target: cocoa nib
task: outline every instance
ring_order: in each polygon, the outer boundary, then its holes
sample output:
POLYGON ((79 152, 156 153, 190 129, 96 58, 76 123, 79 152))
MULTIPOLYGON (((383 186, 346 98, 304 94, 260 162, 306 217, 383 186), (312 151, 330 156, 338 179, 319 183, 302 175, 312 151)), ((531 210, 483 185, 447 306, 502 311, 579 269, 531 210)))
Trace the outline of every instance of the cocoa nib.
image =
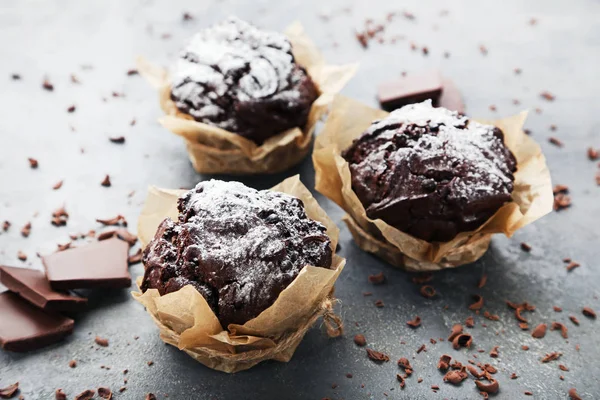
POLYGON ((498 315, 492 314, 487 311, 485 311, 483 315, 486 318, 493 321, 499 321, 500 317, 498 315))
POLYGON ((55 400, 67 400, 67 396, 62 389, 56 389, 55 394, 55 400))
POLYGON ((549 91, 545 91, 540 94, 540 95, 542 98, 548 101, 553 101, 555 100, 555 96, 551 93, 549 91))
POLYGON ((423 297, 427 298, 431 298, 435 296, 436 292, 434 288, 432 286, 428 285, 425 285, 420 288, 420 293, 423 297))
POLYGON ((499 348, 499 346, 494 346, 490 352, 490 357, 495 358, 497 358, 499 354, 498 350, 499 348))
POLYGON ((408 325, 413 328, 416 328, 420 326, 421 324, 421 317, 419 316, 415 316, 415 317, 413 320, 409 321, 407 321, 407 325, 408 325))
POLYGON ((383 284, 385 281, 385 277, 382 271, 381 273, 370 275, 368 277, 368 281, 373 284, 383 284))
POLYGON ((443 354, 440 358, 437 365, 437 368, 441 370, 447 370, 449 367, 451 360, 451 356, 443 354))
POLYGON ((524 242, 523 241, 520 245, 520 246, 523 251, 529 252, 533 249, 532 248, 528 243, 524 242))
POLYGON ((30 234, 32 226, 30 222, 28 222, 22 227, 21 231, 21 235, 24 237, 28 237, 30 234))
POLYGON ((478 380, 474 381, 476 385, 479 390, 483 392, 492 394, 497 392, 499 389, 499 383, 494 379, 486 375, 486 379, 491 383, 487 384, 482 381, 478 380))
POLYGON ((397 374, 397 380, 399 381, 399 385, 402 390, 405 386, 406 385, 404 376, 397 374))
POLYGON ((570 317, 569 315, 569 319, 573 322, 573 324, 577 325, 581 324, 580 323, 576 316, 571 315, 570 317))
POLYGON ((427 345, 423 344, 417 349, 416 353, 419 354, 424 351, 426 351, 426 346, 427 345))
POLYGON ((64 207, 61 207, 57 209, 52 213, 52 217, 51 224, 57 227, 66 225, 69 217, 69 215, 66 211, 64 207))
POLYGON ((369 359, 370 359, 376 362, 385 362, 389 361, 389 356, 384 353, 367 348, 366 351, 369 359))
POLYGON ((569 388, 568 394, 571 400, 582 400, 582 399, 578 394, 576 389, 575 388, 571 388, 570 390, 569 388))
POLYGON ((362 347, 366 345, 366 340, 365 336, 361 334, 358 334, 354 336, 354 340, 355 344, 362 347))
POLYGON ((125 139, 126 140, 124 136, 120 136, 116 137, 109 137, 109 141, 113 143, 120 144, 121 144, 125 143, 125 139))
POLYGON ((53 91, 54 89, 54 87, 52 83, 47 79, 45 79, 42 84, 42 88, 48 91, 53 91))
POLYGON ((465 321, 465 325, 470 328, 474 327, 474 320, 472 316, 469 316, 465 321))

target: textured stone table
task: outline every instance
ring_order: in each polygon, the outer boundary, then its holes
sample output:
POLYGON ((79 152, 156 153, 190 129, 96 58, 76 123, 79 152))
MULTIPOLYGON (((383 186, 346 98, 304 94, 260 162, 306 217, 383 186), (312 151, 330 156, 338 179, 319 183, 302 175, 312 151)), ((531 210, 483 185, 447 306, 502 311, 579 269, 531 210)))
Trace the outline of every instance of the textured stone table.
MULTIPOLYGON (((593 179, 598 167, 584 155, 589 145, 600 147, 597 68, 600 63, 600 3, 594 1, 531 0, 430 2, 410 0, 395 9, 388 2, 370 1, 347 5, 341 1, 199 1, 46 1, 4 0, 0 9, 0 219, 14 223, 9 232, 0 234, 0 264, 41 267, 35 252, 47 253, 68 240, 67 233, 99 228, 94 218, 123 214, 132 222, 137 219, 147 186, 190 187, 209 176, 198 176, 190 166, 182 141, 162 128, 156 121, 161 114, 155 93, 140 76, 126 76, 138 54, 162 64, 173 58, 186 39, 196 30, 232 13, 274 30, 300 19, 330 62, 361 62, 360 71, 342 92, 375 107, 375 85, 382 80, 399 76, 401 72, 439 68, 463 90, 469 114, 483 118, 510 115, 526 107, 532 110, 526 125, 544 150, 555 182, 570 185, 573 207, 548 216, 509 239, 496 236, 488 253, 473 265, 434 274, 433 284, 440 295, 429 301, 420 296, 410 274, 392 268, 354 246, 346 226, 341 226, 341 254, 349 261, 337 284, 338 311, 347 323, 344 338, 329 340, 318 325, 307 334, 290 363, 268 362, 242 374, 228 375, 207 369, 184 354, 160 341, 155 326, 126 290, 91 294, 91 310, 76 316, 76 332, 63 343, 29 354, 0 353, 0 387, 20 380, 25 399, 52 399, 54 390, 62 387, 71 398, 85 389, 107 386, 116 391, 127 377, 127 390, 114 398, 141 399, 149 392, 175 399, 339 399, 428 398, 480 399, 471 379, 456 387, 442 382, 442 374, 434 368, 440 355, 446 352, 464 363, 474 355, 497 366, 501 390, 496 398, 521 399, 528 390, 538 399, 563 399, 572 386, 587 400, 600 397, 599 337, 596 332, 597 322, 581 315, 582 306, 600 307, 597 299, 600 192, 593 179), (429 338, 447 337, 451 326, 471 315, 467 307, 476 292, 484 296, 486 310, 501 317, 497 323, 476 315, 473 350, 454 351, 447 342, 429 344, 429 338), (529 323, 560 321, 569 326, 569 340, 552 331, 539 341, 519 329, 504 300, 528 301, 538 306, 529 323), (365 18, 384 20, 388 12, 407 10, 416 18, 397 17, 385 34, 405 36, 394 44, 373 43, 365 51, 354 38, 354 29, 364 27, 365 18), (377 366, 351 340, 356 333, 365 333, 370 346, 391 355, 392 362, 377 366), (416 370, 402 392, 396 380, 396 359, 408 356, 416 370), (64 203, 71 216, 66 229, 50 226, 50 213, 64 203), (387 278, 386 285, 372 286, 366 276, 383 271, 387 278), (564 353, 560 361, 543 364, 539 360, 552 350, 564 353), (562 259, 570 256, 582 266, 567 274, 562 259), (18 230, 29 220, 33 226, 30 238, 22 238, 18 230), (92 340, 97 335, 110 339, 110 347, 100 349, 92 340), (417 314, 424 324, 414 331, 405 324, 417 314), (554 103, 543 100, 539 95, 545 89, 557 95, 554 103), (126 136, 125 145, 109 143, 107 136, 126 136), (45 76, 55 85, 52 93, 40 88, 45 76), (109 189, 99 185, 105 174, 110 174, 113 184, 109 189), (482 274, 488 274, 488 284, 480 290, 475 286, 482 274), (494 345, 500 346, 500 355, 495 361, 487 355, 494 345), (564 141, 563 149, 548 143, 550 135, 564 141), (519 249, 521 240, 534 246, 530 254, 519 249), (39 160, 39 169, 29 169, 28 156, 39 160), (30 257, 24 264, 15 257, 20 249, 30 257), (582 323, 577 328, 567 318, 576 314, 582 323), (196 17, 191 21, 182 21, 184 10, 196 17), (65 182, 59 191, 50 189, 61 178, 65 182), (417 347, 426 342, 428 351, 416 354, 417 347), (557 369, 560 362, 571 368, 567 373, 557 369), (381 298, 386 307, 376 308, 373 302, 381 298), (67 365, 72 358, 79 362, 74 370, 67 365), (74 113, 66 113, 72 103, 78 107, 74 113), (437 395, 430 388, 432 384, 441 386, 437 395), (11 80, 12 73, 21 74, 22 80, 11 80), (373 291, 373 297, 363 297, 363 291, 373 291), (564 308, 562 313, 553 312, 554 305, 564 308), (70 82, 74 73, 81 83, 70 82)), ((314 172, 309 158, 296 168, 282 175, 242 178, 243 183, 265 189, 297 172, 308 187, 314 186, 314 172)), ((343 214, 338 207, 318 194, 318 199, 337 222, 343 214)), ((134 276, 142 274, 141 264, 131 268, 134 276)))

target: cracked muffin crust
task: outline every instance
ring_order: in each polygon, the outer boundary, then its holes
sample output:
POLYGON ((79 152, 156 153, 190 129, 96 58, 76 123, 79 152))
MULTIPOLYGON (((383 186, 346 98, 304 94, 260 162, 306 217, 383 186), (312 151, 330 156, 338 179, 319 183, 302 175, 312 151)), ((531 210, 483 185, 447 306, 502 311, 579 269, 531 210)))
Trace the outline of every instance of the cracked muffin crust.
POLYGON ((516 167, 515 157, 505 145, 503 131, 493 126, 480 124, 454 111, 432 107, 431 100, 420 103, 411 104, 394 111, 385 118, 375 122, 341 154, 349 164, 353 189, 371 219, 380 219, 400 230, 423 240, 444 242, 452 239, 460 232, 474 230, 487 220, 505 203, 511 201, 516 167))
POLYGON ((151 288, 157 289, 161 295, 176 291, 187 285, 192 285, 205 298, 225 329, 230 323, 242 324, 255 317, 275 302, 280 293, 293 281, 304 266, 309 265, 330 269, 332 262, 331 241, 327 235, 325 226, 307 217, 302 200, 286 194, 267 190, 257 191, 238 182, 227 182, 211 180, 202 182, 179 198, 178 204, 179 216, 176 222, 167 217, 159 227, 155 236, 143 252, 143 261, 146 269, 141 288, 143 292, 151 288))
POLYGON ((235 17, 230 17, 224 21, 197 33, 182 52, 172 71, 171 97, 180 111, 192 116, 195 120, 227 130, 260 144, 270 137, 294 127, 303 127, 306 123, 311 106, 318 96, 318 90, 304 69, 296 64, 289 40, 281 33, 260 30, 250 24, 235 17))

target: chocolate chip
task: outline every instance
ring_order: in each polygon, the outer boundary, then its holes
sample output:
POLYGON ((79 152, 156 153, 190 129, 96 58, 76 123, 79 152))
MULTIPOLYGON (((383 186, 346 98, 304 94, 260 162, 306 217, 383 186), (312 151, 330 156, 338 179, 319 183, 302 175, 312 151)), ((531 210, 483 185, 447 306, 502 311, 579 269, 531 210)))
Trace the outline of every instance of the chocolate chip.
POLYGON ((463 380, 467 379, 468 376, 467 373, 461 370, 451 370, 446 373, 443 378, 444 382, 447 382, 456 385, 460 384, 463 380))
POLYGON ((587 317, 595 319, 596 318, 596 314, 594 310, 589 307, 584 307, 582 310, 583 315, 587 317))
POLYGON ((358 334, 354 336, 354 343, 359 346, 362 347, 366 345, 366 340, 365 336, 361 334, 358 334))
POLYGON ((408 325, 413 328, 416 328, 420 326, 421 324, 421 317, 419 316, 415 316, 415 317, 413 320, 409 321, 407 321, 407 325, 408 325))
POLYGON ((4 398, 8 399, 13 397, 17 392, 19 389, 19 382, 15 383, 3 388, 0 388, 0 398, 4 398))
POLYGON ((385 362, 389 361, 389 356, 381 352, 371 349, 367 348, 366 351, 369 359, 370 359, 376 362, 385 362))
POLYGON ((113 396, 112 395, 112 391, 108 388, 104 387, 100 387, 97 389, 98 395, 98 396, 102 398, 102 399, 111 400, 113 396))
POLYGON ((370 275, 368 277, 368 281, 373 284, 383 284, 385 281, 385 277, 382 271, 381 273, 370 275))
POLYGON ((105 187, 110 187, 111 185, 110 176, 108 175, 107 174, 103 180, 102 179, 101 185, 105 187))
POLYGON ((67 396, 63 391, 62 389, 56 389, 55 394, 55 400, 67 400, 67 396))
POLYGON ((96 336, 95 339, 95 343, 99 345, 100 346, 104 347, 108 347, 109 343, 108 339, 102 338, 98 336, 96 336))
POLYGON ((126 143, 125 142, 126 140, 124 136, 119 136, 117 137, 109 137, 109 141, 113 143, 120 144, 126 143))
POLYGON ((82 392, 75 397, 75 400, 89 400, 93 398, 95 394, 95 391, 93 390, 86 390, 82 392))
POLYGON ((434 288, 432 286, 428 285, 425 285, 420 288, 420 293, 423 297, 427 298, 431 298, 435 296, 436 292, 434 288))
POLYGON ((542 98, 548 101, 554 101, 556 97, 551 93, 547 91, 545 91, 540 94, 540 95, 542 98))
POLYGON ((30 164, 30 168, 35 169, 37 169, 39 165, 39 161, 38 163, 37 159, 32 158, 28 158, 29 164, 30 164))
POLYGON ((552 322, 551 328, 549 329, 554 330, 560 330, 563 338, 568 338, 568 329, 563 323, 557 322, 552 322))
POLYGON ((437 365, 437 368, 441 370, 447 370, 451 361, 451 356, 445 354, 440 357, 440 358, 437 365))
POLYGON ((476 301, 468 307, 471 310, 480 310, 483 306, 484 300, 482 296, 478 295, 473 295, 473 299, 476 301))
POLYGON ((458 350, 461 346, 462 347, 470 348, 470 347, 472 343, 472 337, 470 334, 466 333, 462 333, 455 337, 453 341, 452 341, 454 350, 458 350))
POLYGON ((537 326, 536 326, 532 332, 532 337, 537 338, 539 339, 544 337, 546 333, 547 328, 547 324, 543 323, 542 323, 537 326))

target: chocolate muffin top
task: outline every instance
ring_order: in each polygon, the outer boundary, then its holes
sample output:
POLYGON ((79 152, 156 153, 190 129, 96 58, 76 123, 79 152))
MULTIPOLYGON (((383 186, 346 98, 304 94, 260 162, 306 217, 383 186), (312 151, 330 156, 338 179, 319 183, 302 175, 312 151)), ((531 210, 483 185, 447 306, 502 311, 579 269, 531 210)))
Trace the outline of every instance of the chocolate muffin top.
POLYGON ((141 288, 144 292, 151 287, 157 289, 161 295, 179 290, 186 285, 192 285, 206 300, 225 328, 231 323, 242 324, 258 315, 275 302, 280 293, 294 280, 302 268, 307 265, 330 268, 332 263, 331 243, 324 225, 307 217, 301 200, 286 194, 266 190, 260 191, 247 187, 240 183, 211 180, 200 183, 181 197, 178 202, 179 217, 176 222, 168 218, 161 223, 155 236, 143 252, 143 261, 146 269, 141 288))
POLYGON ((408 105, 389 114, 386 118, 373 122, 370 127, 343 152, 343 156, 349 164, 352 180, 352 187, 365 208, 370 219, 380 219, 402 231, 428 241, 447 241, 455 237, 457 233, 475 229, 493 215, 504 203, 511 201, 516 163, 515 157, 505 145, 503 131, 493 126, 480 124, 448 109, 432 107, 431 100, 420 103, 408 105))
POLYGON ((197 121, 213 125, 238 134, 260 144, 268 138, 291 128, 305 126, 311 105, 318 96, 317 89, 305 70, 296 64, 289 40, 281 33, 261 30, 233 16, 224 21, 197 33, 181 53, 172 73, 171 97, 179 110, 190 115, 197 121))

